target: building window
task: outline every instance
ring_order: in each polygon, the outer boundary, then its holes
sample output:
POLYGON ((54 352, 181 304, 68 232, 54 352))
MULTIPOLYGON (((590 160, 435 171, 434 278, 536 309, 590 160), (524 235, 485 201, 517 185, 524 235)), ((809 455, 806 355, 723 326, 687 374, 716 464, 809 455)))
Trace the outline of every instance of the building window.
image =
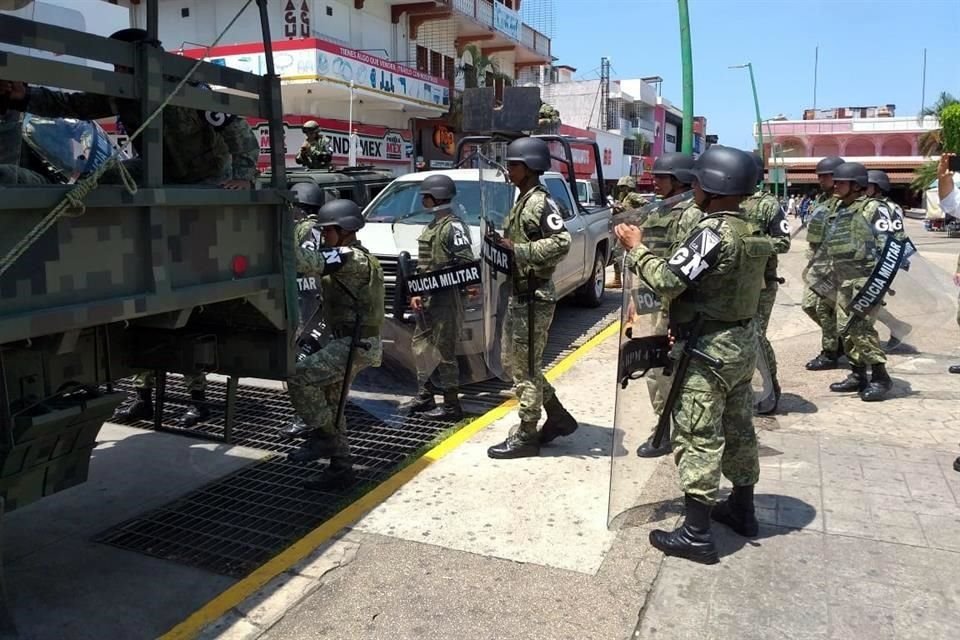
POLYGON ((182 8, 181 11, 181 17, 184 18, 188 18, 190 15, 190 9, 188 8, 182 8))
POLYGON ((418 71, 425 73, 429 73, 429 50, 417 44, 416 53, 416 67, 418 71))
POLYGON ((333 15, 333 8, 329 6, 326 6, 326 14, 328 17, 332 17, 333 15))
POLYGON ((439 53, 435 51, 430 51, 430 69, 429 73, 438 77, 442 77, 443 72, 442 67, 443 56, 439 53))
POLYGON ((451 85, 455 83, 456 73, 455 63, 453 58, 448 56, 443 56, 443 62, 444 66, 443 73, 443 77, 449 81, 451 85))

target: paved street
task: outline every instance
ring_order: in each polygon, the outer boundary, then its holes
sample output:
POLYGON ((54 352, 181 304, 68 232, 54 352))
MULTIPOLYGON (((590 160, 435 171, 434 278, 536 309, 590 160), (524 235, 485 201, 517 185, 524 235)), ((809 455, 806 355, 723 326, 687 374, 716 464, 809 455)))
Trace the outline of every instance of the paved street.
MULTIPOLYGON (((663 458, 638 468, 643 502, 652 506, 615 532, 604 527, 614 390, 606 383, 616 351, 615 335, 589 352, 557 380, 558 393, 585 426, 573 437, 548 448, 536 459, 494 462, 486 458, 485 448, 502 437, 516 416, 511 412, 432 465, 355 525, 207 631, 207 637, 289 640, 319 637, 369 638, 953 638, 960 623, 960 475, 951 468, 960 440, 959 379, 946 373, 944 363, 908 354, 890 358, 895 388, 889 401, 872 405, 825 389, 844 372, 806 372, 801 365, 818 349, 817 336, 794 300, 799 284, 788 282, 772 323, 785 394, 779 415, 756 419, 761 445, 762 478, 756 492, 761 536, 748 541, 717 525, 721 564, 709 567, 660 556, 646 541, 651 528, 674 526, 682 507, 672 461, 663 458)), ((960 245, 914 230, 925 256, 944 270, 952 268, 960 245)), ((785 261, 785 272, 800 260, 799 246, 785 261)))

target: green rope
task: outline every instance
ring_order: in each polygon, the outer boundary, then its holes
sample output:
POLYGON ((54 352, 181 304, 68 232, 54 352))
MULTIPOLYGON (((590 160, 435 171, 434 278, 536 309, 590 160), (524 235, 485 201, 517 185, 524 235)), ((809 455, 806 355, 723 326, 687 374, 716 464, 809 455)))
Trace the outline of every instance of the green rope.
MULTIPOLYGON (((45 233, 62 217, 80 217, 86 212, 85 198, 98 186, 99 180, 106 171, 116 165, 125 190, 132 195, 138 191, 136 183, 126 168, 119 160, 120 153, 111 156, 92 173, 75 183, 67 192, 59 203, 0 260, 0 277, 45 233)), ((200 57, 171 92, 119 149, 121 153, 158 117, 203 62, 200 57)), ((254 0, 248 0, 209 47, 215 47, 254 0)))

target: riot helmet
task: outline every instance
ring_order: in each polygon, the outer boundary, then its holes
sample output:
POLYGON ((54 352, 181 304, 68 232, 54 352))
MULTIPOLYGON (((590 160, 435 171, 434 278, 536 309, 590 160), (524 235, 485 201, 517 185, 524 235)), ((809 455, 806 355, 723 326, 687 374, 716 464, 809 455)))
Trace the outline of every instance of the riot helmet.
POLYGON ((828 156, 819 161, 816 166, 816 175, 829 175, 834 174, 836 168, 845 162, 844 159, 837 156, 828 156))
POLYGON ((751 155, 757 168, 757 176, 756 183, 761 183, 764 181, 765 173, 765 162, 761 154, 756 151, 752 151, 751 155))
POLYGON ((523 137, 513 141, 507 146, 506 162, 518 162, 524 164, 529 170, 540 173, 547 171, 551 168, 551 155, 547 143, 541 139, 532 137, 523 137))
POLYGON ((888 176, 883 170, 868 170, 868 184, 874 184, 883 192, 887 192, 890 190, 891 186, 888 176))
POLYGON ((300 182, 295 184, 291 187, 291 191, 296 195, 298 203, 303 207, 313 208, 315 209, 324 205, 324 197, 320 188, 314 182, 300 182))
POLYGON ((862 188, 866 187, 868 183, 868 173, 866 168, 863 164, 856 162, 844 162, 833 169, 833 178, 835 182, 846 181, 855 183, 862 188))
POLYGON ((757 168, 753 158, 747 153, 739 149, 717 145, 713 145, 696 160, 692 173, 699 183, 702 191, 710 195, 729 196, 740 196, 752 194, 755 188, 757 168))
POLYGON ((429 195, 436 201, 449 201, 453 199, 457 192, 456 184, 449 176, 442 174, 437 174, 426 177, 420 184, 419 191, 421 195, 429 195))
POLYGON ((318 131, 320 126, 319 123, 313 120, 309 120, 302 125, 301 130, 305 133, 309 134, 318 131))
POLYGON ((691 172, 695 163, 693 156, 691 154, 678 152, 670 152, 662 155, 655 160, 651 172, 655 176, 670 176, 676 179, 680 184, 690 184, 694 177, 691 172))
POLYGON ((325 204, 317 211, 315 227, 339 227, 345 231, 352 232, 360 230, 365 224, 360 207, 355 202, 345 199, 336 199, 325 204))

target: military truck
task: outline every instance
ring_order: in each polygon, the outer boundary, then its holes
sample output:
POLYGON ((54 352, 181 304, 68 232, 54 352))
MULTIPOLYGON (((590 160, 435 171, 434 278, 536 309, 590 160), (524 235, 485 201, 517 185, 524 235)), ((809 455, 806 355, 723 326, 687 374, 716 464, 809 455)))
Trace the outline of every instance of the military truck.
MULTIPOLYGON (((366 207, 394 178, 393 174, 389 171, 378 169, 371 166, 357 166, 326 170, 319 170, 299 168, 286 168, 286 181, 289 186, 302 182, 312 182, 318 186, 324 194, 326 201, 339 198, 352 200, 362 208, 366 207)), ((269 185, 272 180, 272 171, 266 170, 257 180, 263 185, 269 185)))
MULTIPOLYGON (((0 186, 0 497, 7 512, 85 481, 98 431, 125 396, 112 390, 111 382, 143 370, 182 372, 201 371, 281 380, 293 371, 297 308, 291 220, 287 211, 282 149, 272 149, 273 180, 269 188, 242 191, 196 186, 171 186, 163 183, 162 117, 147 121, 139 150, 143 168, 139 188, 88 184, 83 176, 74 185, 0 186)), ((282 141, 280 83, 272 68, 271 42, 265 41, 268 75, 259 76, 166 53, 155 47, 118 41, 7 15, 0 15, 0 79, 69 90, 92 92, 136 102, 145 120, 171 95, 170 104, 199 110, 214 119, 222 114, 263 118, 270 123, 273 140, 282 141), (120 73, 8 51, 15 46, 125 67, 133 73, 120 73), (180 83, 186 77, 216 90, 180 83)), ((154 39, 157 33, 157 0, 147 0, 148 33, 154 39)), ((264 34, 269 34, 265 0, 258 0, 264 34)))

